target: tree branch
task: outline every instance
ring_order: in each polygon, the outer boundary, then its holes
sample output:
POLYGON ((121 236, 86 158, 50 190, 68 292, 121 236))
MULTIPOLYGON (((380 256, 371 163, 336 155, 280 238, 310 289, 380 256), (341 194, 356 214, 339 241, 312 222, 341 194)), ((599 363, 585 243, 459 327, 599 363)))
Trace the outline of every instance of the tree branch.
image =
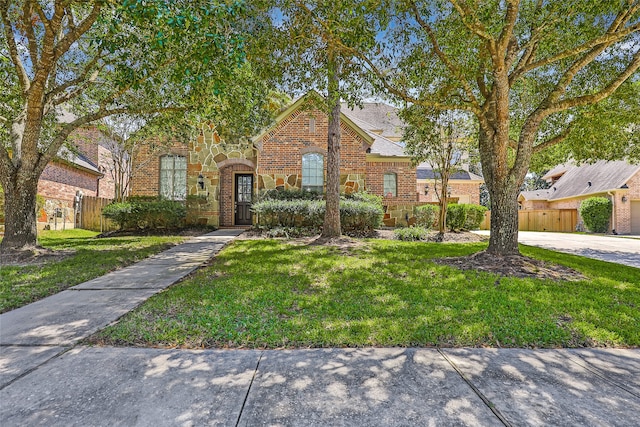
POLYGON ((112 115, 123 114, 128 114, 132 115, 139 114, 148 114, 173 111, 178 112, 187 110, 186 108, 178 107, 163 107, 147 109, 135 109, 123 107, 112 109, 100 109, 95 112, 76 119, 72 122, 64 125, 49 145, 44 152, 40 153, 35 170, 42 171, 48 162, 57 155, 59 149, 72 132, 82 126, 112 115))
POLYGON ((10 57, 16 69, 18 77, 23 93, 26 93, 30 87, 30 81, 23 63, 19 55, 13 32, 13 28, 8 16, 8 5, 6 1, 2 1, 0 4, 0 13, 2 17, 3 26, 10 57))
POLYGON ((421 27, 427 34, 432 44, 437 56, 458 80, 469 98, 470 103, 478 110, 480 109, 479 104, 470 86, 458 68, 453 64, 445 53, 441 50, 434 32, 430 25, 422 19, 422 17, 414 1, 411 2, 411 7, 414 13, 416 20, 421 27))
POLYGON ((601 45, 608 46, 621 40, 631 34, 640 30, 640 22, 621 31, 611 33, 607 33, 600 37, 589 41, 572 49, 568 49, 550 57, 530 63, 526 66, 522 67, 517 73, 513 73, 513 78, 514 80, 521 75, 536 68, 542 67, 570 57, 575 56, 601 45))
POLYGON ((640 68, 640 50, 635 54, 633 59, 624 71, 607 86, 600 91, 593 94, 581 96, 575 98, 559 101, 549 106, 545 111, 545 116, 577 107, 594 104, 608 97, 623 83, 640 68))
POLYGON ((561 142, 567 138, 571 132, 574 124, 570 124, 564 131, 557 135, 545 141, 534 146, 532 150, 534 154, 539 152, 547 148, 557 144, 561 142))
MULTIPOLYGON (((495 47, 495 40, 486 30, 483 24, 477 20, 473 18, 475 15, 473 11, 458 2, 458 0, 448 0, 456 10, 462 19, 464 25, 472 32, 488 42, 489 42, 493 49, 495 47), (474 22, 467 22, 472 21, 474 22)), ((412 7, 415 7, 415 3, 411 1, 412 7)))
POLYGON ((69 30, 55 47, 55 55, 56 59, 59 58, 67 52, 71 45, 77 41, 80 37, 90 29, 98 17, 101 11, 101 7, 100 2, 95 2, 91 11, 77 26, 70 27, 69 30))
MULTIPOLYGON (((33 16, 33 5, 31 1, 25 1, 23 8, 23 14, 22 18, 25 31, 27 38, 29 53, 30 57, 33 64, 37 63, 39 55, 38 53, 37 38, 36 38, 33 26, 34 25, 33 16)), ((42 23, 46 26, 45 22, 42 23)), ((42 20, 42 17, 39 18, 42 20)))

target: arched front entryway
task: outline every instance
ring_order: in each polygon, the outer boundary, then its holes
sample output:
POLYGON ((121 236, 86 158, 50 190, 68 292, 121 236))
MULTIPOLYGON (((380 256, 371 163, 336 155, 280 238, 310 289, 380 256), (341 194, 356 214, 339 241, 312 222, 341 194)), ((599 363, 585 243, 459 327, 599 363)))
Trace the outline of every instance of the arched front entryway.
POLYGON ((249 164, 246 160, 239 160, 235 162, 229 160, 224 162, 223 166, 220 170, 221 181, 220 192, 220 226, 252 225, 252 215, 250 210, 255 186, 255 168, 249 164))

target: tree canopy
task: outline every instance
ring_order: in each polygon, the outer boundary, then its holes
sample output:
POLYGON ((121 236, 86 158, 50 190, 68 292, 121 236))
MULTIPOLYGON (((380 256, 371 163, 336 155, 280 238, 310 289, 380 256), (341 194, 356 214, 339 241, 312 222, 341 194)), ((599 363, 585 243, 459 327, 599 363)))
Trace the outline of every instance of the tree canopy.
POLYGON ((110 0, 75 1, 0 0, 0 82, 0 183, 5 190, 7 223, 2 249, 19 248, 36 243, 34 210, 37 180, 47 163, 54 158, 69 135, 79 127, 111 115, 153 115, 170 125, 176 121, 206 117, 220 124, 221 131, 236 135, 251 133, 264 124, 268 117, 261 105, 267 99, 268 87, 259 79, 254 78, 246 60, 251 38, 249 33, 266 24, 257 18, 263 10, 260 2, 129 0, 118 2, 110 0), (230 120, 231 115, 248 120, 230 120))

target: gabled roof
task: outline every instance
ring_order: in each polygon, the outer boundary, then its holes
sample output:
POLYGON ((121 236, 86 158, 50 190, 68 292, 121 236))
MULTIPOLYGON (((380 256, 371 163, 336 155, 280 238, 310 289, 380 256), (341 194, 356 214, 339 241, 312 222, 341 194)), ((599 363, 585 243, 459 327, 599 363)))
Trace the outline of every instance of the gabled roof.
POLYGON ((371 125, 357 118, 352 118, 353 123, 363 129, 367 134, 373 138, 373 141, 370 152, 373 154, 378 154, 382 156, 387 156, 410 157, 404 152, 404 147, 396 142, 392 141, 381 135, 374 132, 371 125))
MULTIPOLYGON (((321 95, 314 91, 311 91, 299 98, 281 113, 276 118, 274 123, 270 126, 251 139, 254 143, 258 143, 262 138, 275 128, 283 121, 293 113, 300 108, 302 108, 309 98, 314 97, 321 97, 321 95)), ((341 122, 346 124, 360 136, 371 146, 375 139, 364 130, 358 126, 348 117, 341 111, 340 118, 341 122)))
POLYGON ((550 181, 552 178, 561 176, 563 174, 569 169, 576 166, 569 163, 564 163, 556 166, 550 170, 543 176, 541 178, 544 180, 550 181))
POLYGON ((622 188, 630 178, 640 171, 640 165, 633 165, 625 161, 606 161, 602 160, 592 164, 586 164, 579 166, 567 166, 567 170, 553 186, 550 190, 548 200, 554 200, 607 192, 617 190, 622 188))
POLYGON ((59 150, 57 155, 57 159, 61 160, 70 164, 80 169, 82 169, 92 173, 96 175, 104 175, 99 170, 96 165, 87 158, 83 153, 79 151, 73 152, 63 145, 59 150))
POLYGON ((525 200, 534 201, 541 200, 545 201, 548 200, 550 193, 550 189, 539 189, 541 190, 526 191, 522 191, 518 197, 525 200))
MULTIPOLYGON (((451 175, 450 180, 460 180, 473 181, 484 182, 484 180, 481 176, 477 175, 465 170, 459 170, 451 175)), ((417 179, 423 179, 430 180, 439 179, 440 177, 439 173, 434 171, 431 167, 422 167, 419 165, 416 171, 416 175, 417 179)))
POLYGON ((384 103, 366 102, 361 105, 350 109, 347 103, 342 103, 341 107, 343 112, 354 121, 359 120, 370 125, 366 129, 375 133, 381 132, 381 135, 387 138, 402 138, 405 125, 400 119, 397 114, 397 108, 384 103))

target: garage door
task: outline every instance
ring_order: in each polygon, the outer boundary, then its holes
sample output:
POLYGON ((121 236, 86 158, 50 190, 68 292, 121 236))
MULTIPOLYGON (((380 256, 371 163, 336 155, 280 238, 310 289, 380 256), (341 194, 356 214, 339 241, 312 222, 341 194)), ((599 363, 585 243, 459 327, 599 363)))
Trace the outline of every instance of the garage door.
POLYGON ((631 201, 631 230, 632 234, 640 234, 640 201, 631 201))

